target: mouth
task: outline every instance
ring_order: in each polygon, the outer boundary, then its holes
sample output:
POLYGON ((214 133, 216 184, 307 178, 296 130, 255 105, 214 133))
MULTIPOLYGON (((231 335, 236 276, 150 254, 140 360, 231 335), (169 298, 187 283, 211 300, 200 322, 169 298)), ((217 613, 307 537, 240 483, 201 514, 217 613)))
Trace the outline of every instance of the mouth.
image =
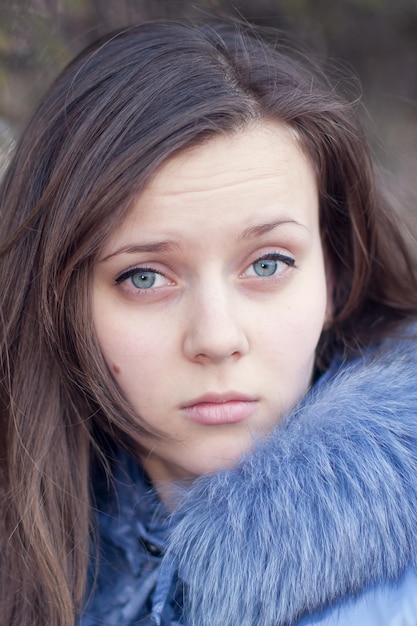
POLYGON ((206 394, 192 401, 181 408, 182 412, 193 421, 199 424, 208 426, 239 423, 249 418, 254 411, 258 402, 257 398, 233 392, 222 394, 206 394))

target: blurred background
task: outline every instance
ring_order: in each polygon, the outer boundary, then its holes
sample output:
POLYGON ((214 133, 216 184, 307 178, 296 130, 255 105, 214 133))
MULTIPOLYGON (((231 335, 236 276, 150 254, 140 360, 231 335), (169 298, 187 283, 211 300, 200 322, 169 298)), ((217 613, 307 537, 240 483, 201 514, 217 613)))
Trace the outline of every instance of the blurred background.
POLYGON ((0 0, 0 168, 4 166, 8 152, 21 131, 33 107, 61 68, 83 47, 107 31, 135 22, 152 19, 207 18, 218 15, 239 17, 263 26, 273 26, 285 31, 297 44, 318 58, 330 57, 345 75, 349 72, 357 76, 361 82, 363 106, 361 110, 362 122, 368 135, 374 155, 381 167, 382 175, 390 179, 392 193, 408 207, 408 214, 417 215, 417 0, 108 0, 0 0))

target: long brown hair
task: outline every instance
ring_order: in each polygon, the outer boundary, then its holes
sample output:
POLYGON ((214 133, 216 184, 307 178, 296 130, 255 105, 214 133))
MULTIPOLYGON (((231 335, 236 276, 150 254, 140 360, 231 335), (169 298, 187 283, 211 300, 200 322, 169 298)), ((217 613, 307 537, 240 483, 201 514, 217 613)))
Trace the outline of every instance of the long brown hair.
POLYGON ((340 98, 318 69, 275 43, 268 43, 250 29, 234 24, 183 25, 172 23, 157 23, 128 28, 100 40, 76 58, 53 84, 22 137, 0 189, 1 347, 0 394, 1 427, 0 610, 4 625, 40 624, 71 626, 83 599, 88 555, 90 452, 96 433, 105 432, 115 440, 133 436, 144 428, 119 392, 104 363, 94 335, 89 296, 91 270, 104 240, 159 165, 173 154, 217 134, 234 132, 256 119, 275 119, 295 129, 318 174, 323 241, 334 287, 334 314, 318 349, 317 363, 324 367, 336 349, 353 350, 387 334, 393 324, 417 314, 416 274, 392 210, 386 207, 375 187, 372 166, 352 105, 340 98))

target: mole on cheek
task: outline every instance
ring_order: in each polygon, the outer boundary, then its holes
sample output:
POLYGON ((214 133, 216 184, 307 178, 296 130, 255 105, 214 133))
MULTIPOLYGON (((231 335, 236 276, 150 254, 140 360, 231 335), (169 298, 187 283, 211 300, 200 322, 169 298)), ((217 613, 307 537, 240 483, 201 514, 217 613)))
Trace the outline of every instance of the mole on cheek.
POLYGON ((113 371, 117 374, 119 374, 121 371, 120 367, 118 365, 114 364, 112 366, 113 371))

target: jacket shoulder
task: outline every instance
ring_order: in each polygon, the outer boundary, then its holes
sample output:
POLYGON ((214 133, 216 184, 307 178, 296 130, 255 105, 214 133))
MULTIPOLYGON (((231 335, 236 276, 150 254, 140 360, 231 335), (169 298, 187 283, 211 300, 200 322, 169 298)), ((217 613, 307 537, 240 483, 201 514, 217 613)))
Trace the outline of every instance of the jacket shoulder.
POLYGON ((367 626, 414 626, 417 622, 417 570, 411 566, 400 579, 394 582, 384 583, 363 591, 359 596, 353 599, 343 600, 326 610, 304 617, 296 626, 356 626, 361 623, 367 626))

